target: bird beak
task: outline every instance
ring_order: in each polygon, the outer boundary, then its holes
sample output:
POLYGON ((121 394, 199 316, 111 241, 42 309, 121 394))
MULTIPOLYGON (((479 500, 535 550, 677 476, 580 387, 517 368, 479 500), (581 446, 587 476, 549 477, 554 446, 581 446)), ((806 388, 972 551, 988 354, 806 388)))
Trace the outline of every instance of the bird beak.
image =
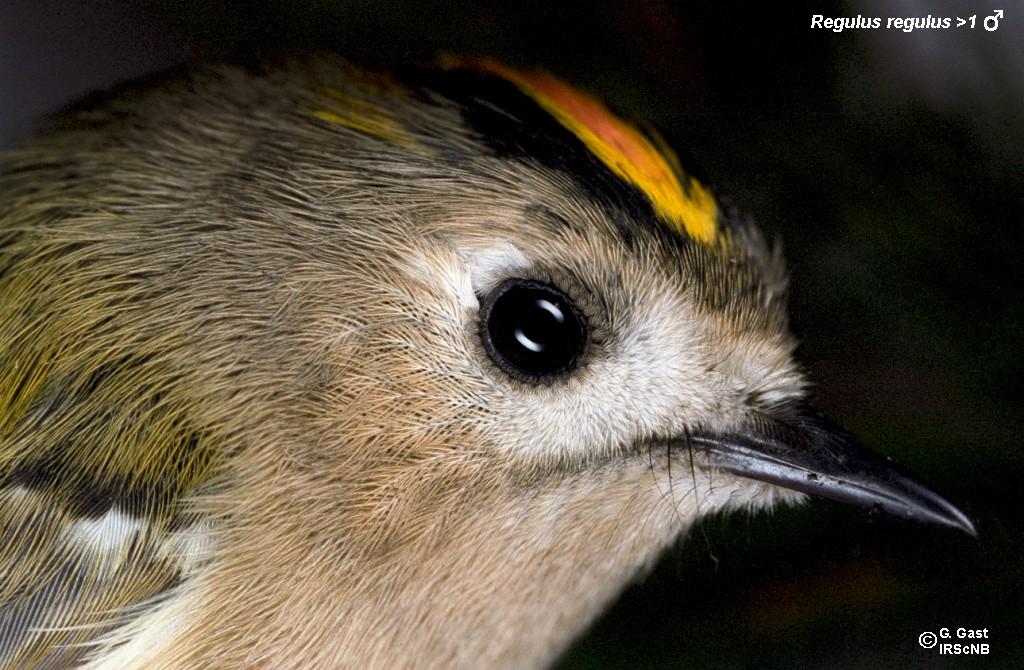
POLYGON ((971 521, 957 508, 882 457, 874 454, 860 446, 852 437, 811 410, 801 408, 783 419, 760 418, 750 427, 732 435, 688 435, 685 440, 693 447, 707 453, 710 466, 744 477, 768 482, 797 491, 863 507, 882 510, 909 519, 954 527, 976 537, 976 531, 971 521))

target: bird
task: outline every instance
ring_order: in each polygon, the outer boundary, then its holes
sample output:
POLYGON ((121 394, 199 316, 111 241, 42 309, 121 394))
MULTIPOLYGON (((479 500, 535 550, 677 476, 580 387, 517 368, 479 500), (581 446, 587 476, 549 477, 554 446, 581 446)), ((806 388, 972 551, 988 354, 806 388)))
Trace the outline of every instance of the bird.
POLYGON ((632 582, 706 514, 774 509, 816 495, 974 533, 965 514, 816 412, 787 321, 787 272, 779 247, 684 164, 657 132, 543 69, 515 68, 488 58, 445 56, 431 63, 376 70, 322 54, 254 62, 208 64, 132 82, 74 103, 37 136, 0 157, 0 667, 21 669, 380 668, 545 668, 632 582))

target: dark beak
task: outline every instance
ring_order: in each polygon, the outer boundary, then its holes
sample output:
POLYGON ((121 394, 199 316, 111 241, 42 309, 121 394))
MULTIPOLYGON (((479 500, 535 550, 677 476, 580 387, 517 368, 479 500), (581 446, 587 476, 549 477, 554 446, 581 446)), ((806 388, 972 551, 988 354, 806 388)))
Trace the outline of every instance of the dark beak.
POLYGON ((960 510, 890 463, 886 458, 873 454, 857 444, 852 437, 811 410, 801 408, 787 413, 781 418, 760 417, 747 429, 732 435, 689 435, 687 439, 690 445, 707 453, 711 466, 740 476, 768 482, 801 492, 863 507, 882 510, 912 520, 935 523, 959 529, 976 537, 974 525, 960 510))

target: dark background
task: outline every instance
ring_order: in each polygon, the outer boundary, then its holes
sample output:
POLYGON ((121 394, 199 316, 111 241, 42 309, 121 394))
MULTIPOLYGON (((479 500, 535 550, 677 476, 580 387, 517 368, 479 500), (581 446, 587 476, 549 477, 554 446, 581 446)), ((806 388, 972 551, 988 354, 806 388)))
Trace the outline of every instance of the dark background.
POLYGON ((334 49, 360 62, 428 60, 438 51, 491 54, 517 65, 542 65, 657 127, 701 168, 709 181, 784 242, 791 270, 793 323, 822 408, 874 447, 910 467, 975 519, 980 538, 873 516, 826 502, 754 517, 735 516, 707 521, 665 558, 650 576, 629 591, 561 661, 564 668, 707 667, 1024 667, 1024 537, 1021 520, 1022 379, 1019 346, 1024 317, 1021 247, 1024 218, 1024 6, 1017 0, 985 3, 907 1, 745 3, 594 2, 580 9, 549 1, 509 4, 378 2, 67 2, 5 0, 0 12, 0 146, 29 134, 33 120, 80 94, 179 63, 264 50, 334 49), (828 32, 809 28, 811 14, 831 16, 979 16, 976 30, 828 32), (944 657, 917 646, 918 634, 944 627, 989 628, 990 656, 944 657), (982 19, 1000 7, 1007 12, 996 33, 982 30, 982 19))

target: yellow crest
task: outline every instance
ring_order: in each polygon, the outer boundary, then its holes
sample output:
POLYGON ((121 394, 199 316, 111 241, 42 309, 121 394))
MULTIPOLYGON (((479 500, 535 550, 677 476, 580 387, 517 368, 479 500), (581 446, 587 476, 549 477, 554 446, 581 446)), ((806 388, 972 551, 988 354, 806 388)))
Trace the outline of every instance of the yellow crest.
POLYGON ((534 100, 577 138, 616 175, 645 194, 658 214, 673 227, 698 241, 709 243, 716 238, 718 209, 715 199, 697 180, 683 173, 673 152, 661 143, 657 144, 635 127, 617 117, 595 97, 577 90, 545 71, 520 72, 489 59, 464 60, 448 58, 441 63, 447 67, 467 67, 496 75, 509 81, 534 100))

